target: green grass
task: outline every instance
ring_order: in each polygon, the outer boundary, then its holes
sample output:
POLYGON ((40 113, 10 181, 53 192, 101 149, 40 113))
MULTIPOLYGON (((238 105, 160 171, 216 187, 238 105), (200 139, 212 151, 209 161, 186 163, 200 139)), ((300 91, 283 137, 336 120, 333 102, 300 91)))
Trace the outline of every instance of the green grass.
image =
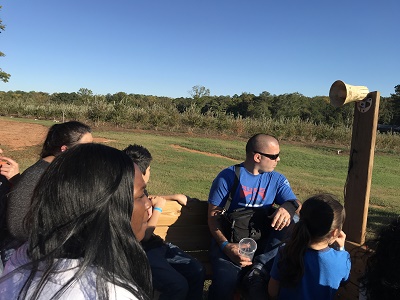
MULTIPOLYGON (((161 133, 155 133, 104 129, 93 127, 93 136, 110 140, 107 144, 118 149, 124 149, 127 145, 135 143, 143 145, 149 149, 153 156, 152 175, 148 188, 151 194, 183 193, 198 199, 207 200, 209 189, 213 179, 222 169, 240 161, 244 158, 245 139, 233 137, 225 138, 218 137, 214 138, 197 137, 192 135, 181 135, 161 133), (191 152, 187 150, 195 150, 198 152, 191 152)), ((343 202, 343 190, 346 179, 349 159, 349 149, 338 145, 314 144, 295 144, 281 141, 281 160, 276 169, 288 178, 295 193, 302 202, 309 196, 319 192, 329 192, 337 195, 343 202), (337 155, 338 150, 344 151, 337 155)), ((389 218, 400 213, 400 171, 400 156, 381 152, 376 152, 375 156, 370 197, 370 205, 368 225, 369 231, 373 232, 383 224, 387 223, 389 218)), ((20 164, 22 170, 35 162, 38 158, 41 146, 37 145, 21 150, 7 150, 7 154, 16 159, 20 164)), ((41 124, 48 126, 54 123, 45 121, 41 124)), ((1 148, 7 143, 3 140, 1 148)), ((30 120, 22 120, 26 122, 34 122, 30 120)))
MULTIPOLYGON (((95 133, 95 136, 114 139, 120 142, 111 145, 121 149, 131 143, 137 143, 145 146, 153 153, 152 178, 148 189, 154 194, 160 194, 180 192, 202 200, 207 200, 210 185, 215 176, 224 168, 242 160, 244 156, 244 151, 246 140, 240 139, 234 140, 230 139, 178 136, 165 136, 158 134, 104 131, 95 133), (213 157, 206 153, 218 154, 225 157, 213 157), (204 153, 190 152, 184 148, 203 152, 204 153), (177 145, 183 148, 178 148, 173 145, 177 145)), ((339 146, 331 145, 304 145, 281 142, 281 160, 276 169, 288 178, 295 193, 302 202, 309 196, 319 192, 327 192, 335 194, 343 203, 343 192, 348 170, 349 150, 339 146), (343 150, 340 154, 336 154, 338 150, 343 150)), ((368 238, 381 226, 388 223, 389 219, 394 216, 400 214, 400 188, 398 184, 400 180, 400 156, 380 153, 375 154, 370 197, 370 203, 368 225, 368 238)))

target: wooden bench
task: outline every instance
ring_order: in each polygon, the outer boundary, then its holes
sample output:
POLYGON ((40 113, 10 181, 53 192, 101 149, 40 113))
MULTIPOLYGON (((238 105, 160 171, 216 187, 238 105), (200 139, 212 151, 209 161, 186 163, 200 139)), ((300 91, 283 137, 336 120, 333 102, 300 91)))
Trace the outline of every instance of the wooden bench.
POLYGON ((204 265, 206 272, 206 279, 210 279, 212 274, 211 265, 209 261, 208 250, 210 246, 211 236, 208 228, 207 219, 208 204, 206 201, 202 201, 195 199, 188 199, 188 206, 181 206, 177 201, 167 201, 156 227, 155 234, 161 236, 165 241, 170 242, 178 246, 183 250, 199 260, 204 265))
MULTIPOLYGON (((163 238, 167 241, 176 245, 196 258, 204 265, 206 272, 206 279, 211 279, 212 271, 209 259, 208 251, 210 244, 211 235, 208 228, 207 219, 208 203, 205 201, 200 201, 196 199, 190 199, 187 206, 182 206, 178 203, 174 201, 167 201, 159 220, 155 233, 163 238)), ((359 294, 358 285, 358 279, 364 271, 365 259, 362 248, 357 244, 350 242, 346 242, 346 250, 352 255, 352 267, 350 276, 350 280, 345 286, 340 288, 335 299, 347 299, 352 300, 358 299, 359 294)))

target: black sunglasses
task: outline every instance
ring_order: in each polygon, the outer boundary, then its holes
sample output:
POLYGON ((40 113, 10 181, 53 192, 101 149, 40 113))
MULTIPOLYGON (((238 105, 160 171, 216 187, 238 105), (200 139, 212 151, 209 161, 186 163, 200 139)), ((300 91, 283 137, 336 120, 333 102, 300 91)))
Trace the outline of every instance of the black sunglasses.
POLYGON ((266 154, 258 151, 254 151, 254 153, 256 153, 266 157, 270 159, 271 160, 276 160, 279 156, 280 153, 276 154, 266 154))

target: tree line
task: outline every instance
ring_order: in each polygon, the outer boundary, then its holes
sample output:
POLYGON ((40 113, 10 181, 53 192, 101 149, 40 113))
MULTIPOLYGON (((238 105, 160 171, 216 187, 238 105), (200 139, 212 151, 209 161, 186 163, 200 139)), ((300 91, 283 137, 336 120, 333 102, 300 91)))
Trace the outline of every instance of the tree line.
MULTIPOLYGON (((264 119, 269 118, 275 119, 288 118, 295 118, 316 124, 323 124, 335 126, 352 126, 354 106, 349 104, 336 108, 331 105, 328 96, 307 97, 299 93, 293 93, 274 95, 265 91, 257 95, 246 93, 230 96, 211 96, 209 90, 201 86, 194 86, 189 93, 191 97, 172 98, 137 94, 128 94, 124 92, 102 95, 94 95, 90 89, 82 88, 77 92, 48 94, 43 92, 6 91, 0 91, 0 98, 3 103, 10 103, 21 102, 27 105, 48 105, 57 104, 83 106, 92 105, 105 106, 110 105, 117 109, 123 106, 141 108, 145 109, 155 105, 168 111, 175 110, 181 113, 195 108, 200 114, 229 115, 238 118, 264 119)), ((381 97, 378 124, 400 124, 400 85, 397 85, 391 97, 381 97)))

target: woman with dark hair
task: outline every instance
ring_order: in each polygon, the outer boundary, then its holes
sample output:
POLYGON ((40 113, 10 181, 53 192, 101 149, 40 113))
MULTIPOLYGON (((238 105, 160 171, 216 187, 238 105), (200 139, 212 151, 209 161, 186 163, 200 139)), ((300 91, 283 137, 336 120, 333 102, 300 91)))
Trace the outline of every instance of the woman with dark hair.
MULTIPOLYGON (((33 191, 40 178, 54 158, 69 148, 77 144, 84 143, 91 143, 93 140, 90 127, 77 121, 71 121, 51 126, 44 142, 40 156, 40 160, 25 170, 21 175, 17 184, 12 188, 8 197, 7 210, 7 223, 9 234, 15 239, 14 243, 18 246, 27 239, 28 234, 27 230, 23 227, 23 219, 26 215, 29 209, 30 204, 33 191)), ((16 245, 9 247, 14 249, 16 245)))
POLYGON ((348 280, 351 266, 349 253, 344 250, 345 234, 342 229, 345 218, 345 209, 331 194, 318 194, 308 199, 304 202, 300 211, 300 220, 294 226, 291 236, 275 258, 268 287, 268 292, 271 299, 300 299, 304 300, 325 299, 333 299, 341 283, 348 280))
POLYGON ((378 299, 382 300, 391 299, 400 299, 400 274, 399 270, 400 266, 400 261, 399 257, 400 249, 400 216, 399 216, 392 220, 390 224, 382 228, 377 237, 366 242, 365 245, 368 249, 367 254, 370 255, 367 259, 365 273, 360 279, 361 286, 359 299, 364 299, 373 300, 378 299))
POLYGON ((101 144, 83 144, 74 147, 56 158, 43 175, 33 193, 32 203, 26 223, 31 228, 28 242, 18 249, 6 264, 4 275, 0 280, 0 299, 150 299, 152 291, 150 269, 146 256, 139 242, 144 236, 147 226, 148 212, 151 204, 144 192, 146 186, 139 170, 122 151, 101 144))

